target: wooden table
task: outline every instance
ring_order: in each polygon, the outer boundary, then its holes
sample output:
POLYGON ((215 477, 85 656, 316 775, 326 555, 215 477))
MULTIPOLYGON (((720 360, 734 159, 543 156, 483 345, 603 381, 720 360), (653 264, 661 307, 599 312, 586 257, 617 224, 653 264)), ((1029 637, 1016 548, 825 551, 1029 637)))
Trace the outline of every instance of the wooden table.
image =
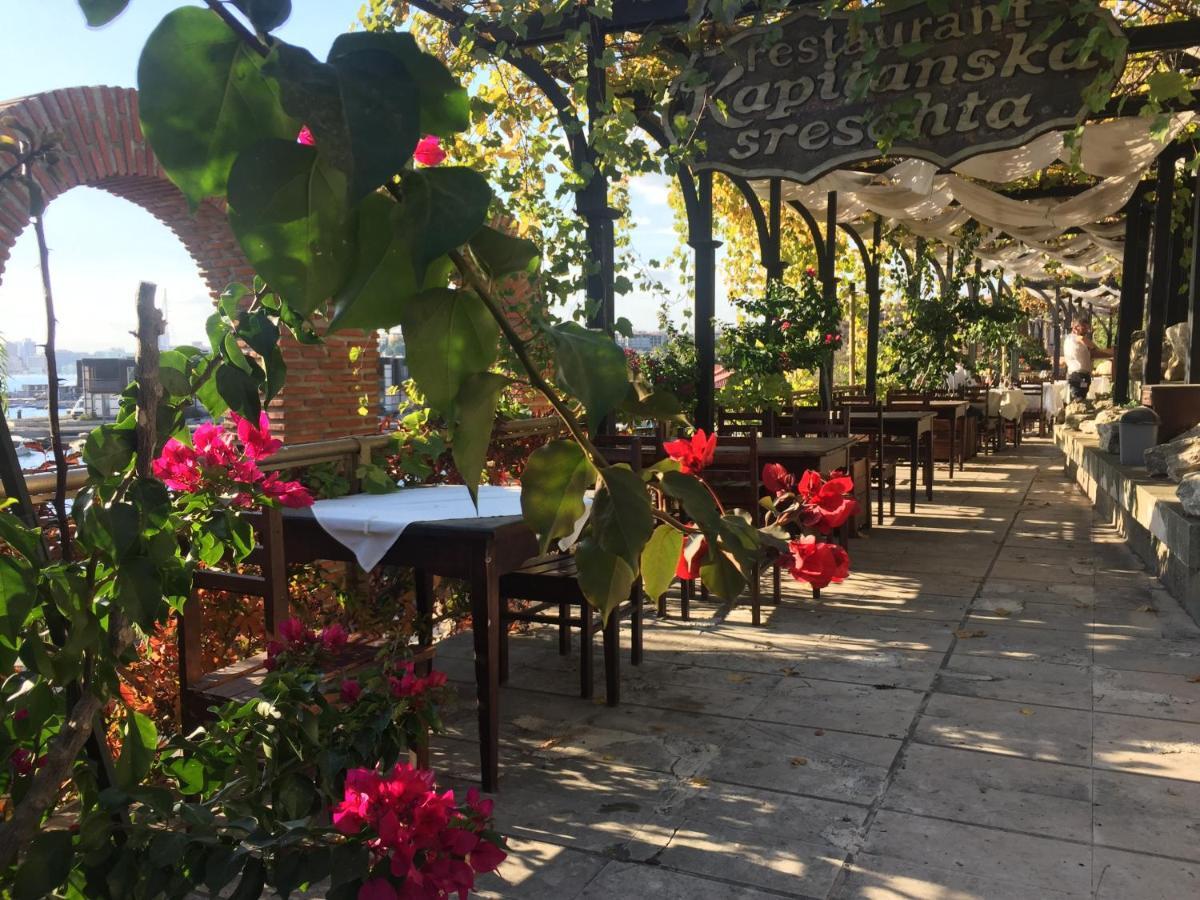
POLYGON ((914 401, 895 401, 888 404, 889 408, 907 411, 927 409, 934 412, 938 419, 949 423, 950 441, 948 458, 950 479, 954 478, 956 454, 959 457, 960 469, 963 462, 965 446, 965 434, 959 434, 971 403, 965 400, 944 399, 946 400, 914 401))
POLYGON ((779 462, 791 472, 798 474, 806 470, 814 470, 826 476, 834 469, 842 469, 849 473, 850 461, 850 448, 859 442, 855 437, 778 437, 774 438, 760 438, 757 443, 757 451, 761 463, 779 462))
MULTIPOLYGON (((417 593, 430 590, 428 581, 432 575, 466 579, 470 596, 477 691, 482 789, 495 792, 498 781, 499 683, 500 636, 499 577, 515 570, 538 553, 536 537, 519 515, 412 523, 401 533, 381 562, 421 570, 417 593)), ((309 509, 284 509, 284 550, 288 562, 308 562, 316 560, 355 561, 353 553, 323 529, 309 509)))
MULTIPOLYGON (((924 464, 924 482, 927 500, 932 501, 934 476, 932 425, 937 413, 931 411, 884 411, 883 416, 884 436, 906 438, 910 443, 910 512, 916 513, 916 487, 918 462, 921 458, 920 448, 923 438, 925 443, 924 464)), ((857 433, 875 435, 877 414, 873 412, 860 412, 851 410, 851 427, 857 433)))

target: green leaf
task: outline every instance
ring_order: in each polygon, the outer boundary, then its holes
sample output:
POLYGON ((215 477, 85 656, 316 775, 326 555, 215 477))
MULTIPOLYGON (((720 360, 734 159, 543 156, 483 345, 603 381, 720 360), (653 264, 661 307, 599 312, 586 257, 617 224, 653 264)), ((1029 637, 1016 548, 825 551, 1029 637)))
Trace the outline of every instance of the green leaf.
POLYGON ((418 90, 403 64, 391 54, 377 49, 360 49, 333 57, 329 63, 320 63, 306 50, 278 41, 266 70, 279 79, 283 106, 288 112, 307 123, 313 133, 319 153, 348 177, 348 201, 355 204, 400 172, 409 160, 420 137, 418 90))
POLYGON ((382 51, 390 54, 399 60, 409 74, 418 94, 420 111, 420 131, 446 138, 469 128, 469 98, 463 86, 436 57, 422 51, 411 34, 406 32, 353 32, 337 36, 329 53, 328 61, 332 63, 338 58, 362 50, 382 51))
POLYGON ((653 600, 657 601, 669 588, 674 578, 683 544, 683 534, 670 525, 662 524, 655 529, 641 555, 640 565, 646 594, 653 600))
POLYGON ((124 560, 117 571, 117 602, 129 618, 145 629, 150 629, 166 610, 163 595, 163 586, 158 567, 152 559, 142 556, 124 560))
POLYGON ((38 601, 36 578, 32 569, 28 566, 11 557, 0 556, 0 615, 5 623, 3 633, 6 637, 14 637, 22 628, 29 613, 38 601))
POLYGON ((209 413, 214 420, 219 420, 230 407, 222 397, 214 376, 207 379, 196 389, 196 397, 209 413))
POLYGON ((131 430, 111 425, 103 425, 90 432, 84 444, 83 459, 89 470, 94 476, 108 477, 125 471, 132 462, 136 443, 135 433, 131 430))
POLYGON ((473 501, 477 504, 478 476, 485 466, 500 395, 509 382, 507 377, 492 372, 480 372, 469 376, 463 381, 454 403, 458 418, 452 431, 452 454, 455 465, 461 474, 473 501))
POLYGON ((521 272, 532 274, 536 271, 541 259, 540 249, 531 241, 506 234, 490 226, 485 225, 472 236, 469 242, 470 248, 476 259, 487 275, 493 279, 521 272))
POLYGON ((419 170, 406 175, 403 182, 403 214, 418 242, 416 261, 419 273, 423 274, 425 266, 449 251, 465 244, 479 232, 485 221, 492 194, 486 179, 474 170, 463 167, 438 167, 419 170))
POLYGON ((488 370, 494 363, 498 352, 499 327, 483 303, 474 293, 463 290, 436 289, 421 293, 411 298, 403 323, 408 365, 411 374, 430 406, 447 414, 452 413, 454 400, 468 376, 488 370))
POLYGON ((575 524, 586 510, 582 494, 595 483, 596 471, 578 445, 572 441, 559 440, 548 443, 531 454, 522 475, 521 505, 524 519, 539 537, 540 553, 546 553, 553 540, 572 534, 575 524))
POLYGON ((405 303, 421 286, 413 253, 413 239, 403 215, 402 206, 379 194, 367 197, 360 205, 356 225, 357 256, 347 282, 334 298, 334 315, 328 330, 392 328, 402 321, 405 303))
POLYGON ((313 148, 292 141, 272 140, 261 142, 239 155, 230 172, 228 187, 231 226, 251 264, 296 311, 307 316, 327 300, 344 284, 353 255, 352 232, 347 220, 345 176, 325 162, 313 148))
POLYGON ((663 474, 662 481, 663 489, 667 495, 681 503, 688 517, 700 527, 710 538, 716 535, 720 526, 721 514, 716 502, 707 488, 695 477, 675 471, 668 471, 663 474))
POLYGON ((165 772, 176 779, 180 793, 186 796, 199 794, 203 791, 206 780, 205 767, 199 759, 179 756, 170 760, 164 767, 165 772))
POLYGON ((153 720, 141 713, 127 708, 122 730, 122 746, 115 768, 117 786, 127 791, 135 789, 150 771, 157 750, 158 736, 153 720))
POLYGON ((244 313, 239 322, 236 332, 237 336, 259 355, 265 357, 277 348, 279 339, 279 329, 263 310, 244 313))
POLYGON ((257 30, 261 32, 269 32, 279 27, 286 22, 292 11, 291 0, 249 0, 246 4, 246 14, 257 30))
POLYGON ((706 562, 701 565, 700 572, 701 581, 712 594, 724 600, 734 602, 746 586, 746 580, 738 569, 723 552, 713 552, 713 546, 710 542, 708 553, 705 558, 706 562))
POLYGON ((40 900, 52 894, 57 887, 63 883, 72 868, 73 854, 71 832, 64 830, 43 830, 34 837, 26 850, 12 885, 12 900, 40 900))
POLYGON ((606 551, 622 558, 632 568, 636 570, 642 552, 655 526, 646 487, 639 476, 625 466, 610 466, 599 471, 603 485, 594 498, 592 510, 592 530, 597 543, 606 551))
POLYGON ((634 569, 622 558, 605 550, 593 539, 587 538, 580 542, 575 554, 578 581, 581 589, 590 604, 599 611, 606 622, 611 612, 628 599, 636 577, 634 569))
POLYGON ((118 16, 128 5, 131 0, 79 0, 79 4, 83 12, 88 25, 93 28, 105 25, 118 16))
POLYGON ((604 332, 588 330, 572 321, 554 327, 549 334, 556 348, 557 380, 562 387, 583 402, 587 409, 589 426, 593 429, 627 397, 629 388, 628 370, 623 350, 604 332))
POLYGON ((262 61, 213 11, 185 6, 168 14, 151 34, 141 54, 138 67, 139 107, 143 130, 170 179, 180 188, 193 208, 208 196, 224 196, 229 172, 239 152, 265 138, 294 138, 299 126, 281 110, 274 87, 261 71, 262 61))
POLYGON ((13 513, 0 511, 0 540, 19 553, 30 562, 37 562, 42 556, 41 549, 40 532, 36 529, 27 528, 13 513))
POLYGON ((229 900, 258 900, 262 895, 266 877, 266 871, 264 863, 257 857, 248 855, 242 858, 246 860, 242 876, 235 890, 230 895, 229 900))
POLYGON ((216 389, 224 403, 232 410, 253 422, 258 421, 261 410, 261 404, 257 382, 253 377, 234 365, 223 363, 217 369, 215 377, 216 389))

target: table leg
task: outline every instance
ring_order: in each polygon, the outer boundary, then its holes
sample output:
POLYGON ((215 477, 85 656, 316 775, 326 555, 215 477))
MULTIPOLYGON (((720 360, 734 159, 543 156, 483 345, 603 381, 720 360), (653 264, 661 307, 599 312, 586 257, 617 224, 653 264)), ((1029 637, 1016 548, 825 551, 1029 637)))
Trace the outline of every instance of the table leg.
POLYGON ((920 460, 920 436, 914 433, 910 439, 910 512, 915 514, 916 510, 917 480, 919 460, 920 460))
POLYGON ((481 784, 484 791, 493 792, 497 789, 498 779, 499 685, 499 576, 489 549, 473 573, 469 583, 477 691, 481 784))
MULTIPOLYGON (((431 646, 433 642, 433 621, 434 609, 433 586, 433 577, 428 571, 416 568, 413 572, 418 641, 418 647, 425 648, 431 646)), ((420 674, 428 675, 432 668, 431 662, 427 661, 420 666, 420 674)))
POLYGON ((955 462, 957 439, 957 418, 953 416, 951 418, 950 438, 949 457, 949 478, 953 480, 955 468, 955 462))
POLYGON ((933 491, 935 471, 934 458, 934 449, 933 434, 930 430, 926 435, 926 475, 925 479, 926 495, 927 501, 933 501, 933 491))

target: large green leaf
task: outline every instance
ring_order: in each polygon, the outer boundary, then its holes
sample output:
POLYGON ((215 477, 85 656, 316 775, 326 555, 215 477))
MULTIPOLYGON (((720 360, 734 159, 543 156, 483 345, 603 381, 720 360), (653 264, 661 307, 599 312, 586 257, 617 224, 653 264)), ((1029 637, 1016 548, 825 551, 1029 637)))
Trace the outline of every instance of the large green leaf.
POLYGON ((261 400, 258 389, 258 381, 251 375, 234 365, 222 362, 215 373, 215 384, 219 396, 230 409, 253 422, 258 422, 261 410, 261 400))
POLYGON ((584 403, 587 409, 589 425, 594 428, 626 398, 629 388, 628 369, 624 353, 611 337, 604 332, 588 330, 572 321, 554 327, 549 333, 556 347, 557 379, 561 386, 584 403))
POLYGON ((403 216, 402 207, 385 196, 376 194, 366 198, 360 205, 357 218, 357 256, 349 279, 334 299, 334 314, 329 330, 390 328, 401 323, 406 301, 421 287, 413 257, 413 237, 403 216))
POLYGON ((346 279, 353 252, 352 235, 345 206, 346 182, 344 175, 326 163, 312 147, 277 139, 260 143, 240 154, 230 172, 228 186, 231 225, 244 252, 256 271, 298 312, 308 315, 333 296, 346 279))
POLYGON ((422 51, 411 34, 406 32, 352 32, 337 36, 329 53, 328 61, 363 50, 383 51, 397 58, 404 66, 416 87, 419 99, 421 133, 448 137, 469 127, 469 98, 463 86, 436 57, 422 51))
POLYGON ((588 538, 580 542, 575 554, 578 581, 581 589, 590 604, 601 613, 605 622, 611 612, 628 599, 636 577, 636 572, 624 559, 603 549, 594 539, 588 538))
POLYGON ((537 245, 527 239, 511 236, 489 226, 483 226, 471 238, 469 244, 472 252, 487 275, 493 279, 508 275, 522 272, 531 274, 536 271, 541 258, 541 253, 537 245))
POLYGON ((442 167, 419 170, 406 175, 403 182, 403 215, 419 243, 416 248, 418 271, 423 272, 424 267, 449 251, 465 244, 479 231, 485 221, 492 194, 485 178, 474 170, 463 167, 442 167))
POLYGON ((746 585, 746 579, 730 559, 723 552, 713 552, 711 547, 700 569, 701 581, 712 594, 724 600, 733 601, 741 594, 746 585))
POLYGON ((686 513, 710 538, 715 536, 719 530, 721 519, 720 509, 707 487, 693 476, 683 474, 677 471, 666 471, 662 477, 662 486, 667 495, 681 503, 686 513))
POLYGON ((71 872, 73 859, 72 834, 67 829, 42 830, 35 836, 26 850, 11 886, 11 900, 40 900, 52 894, 71 872))
POLYGON ((403 322, 407 361, 410 372, 430 406, 445 413, 452 412, 454 400, 468 376, 488 370, 497 359, 499 327, 479 297, 466 290, 435 289, 414 296, 409 302, 403 322))
POLYGON ((507 377, 492 372, 479 372, 465 379, 456 398, 457 421, 453 427, 452 440, 452 453, 455 465, 461 474, 473 500, 477 504, 478 482, 479 474, 485 465, 500 394, 509 382, 507 377))
POLYGON ((136 443, 136 438, 133 430, 118 427, 114 425, 103 425, 90 432, 84 444, 83 459, 92 474, 107 477, 124 471, 132 461, 136 443))
POLYGON ((143 714, 131 709, 127 709, 122 729, 122 745, 115 769, 117 786, 126 791, 132 790, 139 785, 148 773, 153 763, 157 748, 158 738, 157 731, 153 720, 143 714))
POLYGON ((261 72, 262 61, 213 11, 185 6, 168 14, 151 34, 141 54, 138 67, 139 106, 142 127, 160 163, 194 208, 204 197, 224 195, 230 169, 239 152, 265 138, 295 138, 298 124, 282 111, 273 83, 261 72))
POLYGON ((620 557, 636 570, 642 551, 650 537, 654 527, 649 498, 646 488, 640 477, 624 466, 612 466, 599 471, 603 484, 594 497, 592 512, 593 535, 603 549, 620 557))
POLYGON ((674 578, 683 544, 683 534, 671 525, 662 524, 656 528, 642 553, 640 563, 645 591, 650 598, 656 601, 667 591, 674 578))
POLYGON ((79 0, 79 4, 83 12, 88 25, 92 27, 98 27, 106 24, 118 16, 128 5, 131 0, 79 0))
POLYGON ((320 64, 308 51, 279 41, 266 70, 279 79, 284 109, 309 125, 320 153, 348 176, 348 198, 353 204, 382 186, 405 167, 420 137, 418 96, 416 86, 402 63, 393 55, 377 49, 365 48, 346 53, 320 64))
POLYGON ((531 454, 522 475, 521 503, 524 520, 538 535, 541 553, 546 553, 553 540, 573 534, 575 524, 585 511, 583 494, 595 483, 596 471, 578 445, 572 441, 559 440, 548 443, 531 454))

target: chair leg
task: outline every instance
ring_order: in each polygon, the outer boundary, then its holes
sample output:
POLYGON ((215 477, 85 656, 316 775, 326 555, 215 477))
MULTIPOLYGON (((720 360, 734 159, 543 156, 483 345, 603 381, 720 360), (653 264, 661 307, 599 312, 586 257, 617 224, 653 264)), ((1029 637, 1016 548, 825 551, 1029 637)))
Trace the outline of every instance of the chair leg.
POLYGON ((499 659, 498 664, 500 685, 507 684, 509 679, 509 622, 503 617, 508 608, 509 598, 501 598, 501 618, 499 630, 499 659))
POLYGON ((667 618, 667 592, 665 592, 658 598, 656 612, 657 618, 662 619, 667 618))
POLYGON ((681 583, 681 618, 685 621, 690 620, 690 604, 694 588, 694 584, 692 580, 683 580, 681 583))
POLYGON ((637 666, 641 664, 643 659, 643 606, 644 600, 641 580, 636 583, 631 598, 633 605, 631 613, 631 664, 637 666))
POLYGON ((781 565, 777 564, 773 566, 773 599, 776 606, 781 605, 781 565))
POLYGON ((569 655, 571 648, 570 619, 571 613, 571 605, 567 602, 561 602, 559 605, 559 620, 558 624, 559 634, 559 654, 563 656, 569 655))
POLYGON ((581 646, 580 669, 580 691, 582 699, 591 699, 594 694, 593 640, 595 629, 595 616, 593 611, 586 601, 581 600, 581 615, 580 642, 581 646))
POLYGON ((750 579, 751 606, 752 608, 752 624, 756 626, 761 625, 761 600, 760 573, 756 567, 750 579))
POLYGON ((620 650, 620 622, 621 618, 619 610, 613 610, 603 628, 603 642, 606 688, 606 704, 611 707, 619 705, 620 697, 620 674, 619 670, 620 650))

